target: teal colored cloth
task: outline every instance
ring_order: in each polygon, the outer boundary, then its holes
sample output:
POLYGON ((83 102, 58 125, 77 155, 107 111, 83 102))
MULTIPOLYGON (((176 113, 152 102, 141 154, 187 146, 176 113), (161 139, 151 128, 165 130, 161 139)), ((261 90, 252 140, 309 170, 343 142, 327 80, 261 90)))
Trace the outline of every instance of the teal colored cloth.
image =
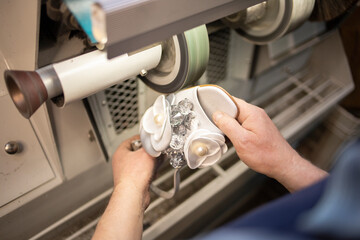
POLYGON ((69 9, 75 17, 84 31, 87 35, 93 44, 97 42, 92 32, 91 11, 91 6, 94 1, 92 0, 64 0, 65 3, 69 9))

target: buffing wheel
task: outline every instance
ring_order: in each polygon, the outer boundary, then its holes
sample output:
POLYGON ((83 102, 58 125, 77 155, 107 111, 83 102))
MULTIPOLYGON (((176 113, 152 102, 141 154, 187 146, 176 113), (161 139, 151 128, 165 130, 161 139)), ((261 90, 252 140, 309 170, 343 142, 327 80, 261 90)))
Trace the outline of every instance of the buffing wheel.
POLYGON ((206 68, 209 57, 209 43, 207 30, 205 25, 200 26, 187 31, 182 34, 177 35, 162 43, 163 52, 162 53, 162 58, 159 64, 156 68, 151 70, 144 76, 140 76, 144 83, 156 91, 163 93, 171 93, 176 91, 187 85, 191 84, 200 78, 206 68))
MULTIPOLYGON (((304 1, 300 0, 268 0, 265 5, 258 5, 258 7, 254 9, 259 17, 256 18, 242 17, 235 18, 230 16, 222 21, 230 27, 237 26, 236 31, 246 39, 251 42, 259 45, 268 43, 281 37, 299 26, 308 19, 314 7, 314 0, 308 0, 304 1), (232 21, 239 21, 237 22, 230 22, 232 21)), ((245 16, 244 11, 248 11, 250 10, 244 10, 240 15, 245 16)), ((247 13, 248 15, 251 11, 247 13)))

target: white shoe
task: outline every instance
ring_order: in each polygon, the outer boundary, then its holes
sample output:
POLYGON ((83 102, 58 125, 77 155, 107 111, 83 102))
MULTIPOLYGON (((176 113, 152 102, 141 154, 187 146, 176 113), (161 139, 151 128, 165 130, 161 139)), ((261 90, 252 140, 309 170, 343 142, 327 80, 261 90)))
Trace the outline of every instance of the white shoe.
POLYGON ((143 147, 151 155, 156 157, 163 153, 167 154, 170 158, 171 165, 175 168, 179 168, 186 164, 192 169, 207 167, 212 165, 218 161, 227 150, 223 133, 212 121, 212 116, 214 112, 221 111, 235 118, 238 114, 238 108, 231 96, 225 90, 218 86, 214 85, 203 85, 183 90, 175 94, 171 94, 167 96, 162 95, 157 98, 153 106, 148 109, 141 120, 140 127, 140 135, 143 147))

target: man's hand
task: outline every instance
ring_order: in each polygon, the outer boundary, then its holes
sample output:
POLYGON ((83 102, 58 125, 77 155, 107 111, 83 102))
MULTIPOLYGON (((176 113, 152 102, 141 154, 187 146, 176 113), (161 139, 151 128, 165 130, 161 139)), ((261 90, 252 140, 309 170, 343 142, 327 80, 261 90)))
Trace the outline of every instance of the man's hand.
POLYGON ((118 148, 114 154, 112 160, 113 173, 114 181, 114 189, 121 185, 123 186, 126 185, 134 187, 140 192, 144 194, 144 207, 146 208, 150 201, 149 196, 149 186, 154 173, 155 161, 153 157, 146 153, 144 149, 142 148, 132 152, 131 146, 131 142, 140 139, 138 135, 124 141, 118 148))
POLYGON ((110 240, 114 239, 141 239, 142 233, 142 228, 144 211, 149 204, 150 200, 149 193, 149 186, 153 174, 155 162, 154 158, 149 155, 141 148, 135 151, 131 151, 131 142, 139 138, 139 136, 136 136, 124 141, 118 148, 114 154, 112 160, 114 183, 114 190, 109 203, 97 226, 93 239, 106 239, 110 240))
POLYGON ((301 158, 297 152, 291 147, 281 134, 263 109, 236 98, 234 98, 239 110, 239 114, 237 119, 232 118, 224 113, 220 112, 214 113, 213 120, 218 126, 232 142, 240 159, 247 165, 254 170, 276 179, 291 191, 294 191, 306 186, 327 175, 325 172, 317 168, 305 159, 301 158))

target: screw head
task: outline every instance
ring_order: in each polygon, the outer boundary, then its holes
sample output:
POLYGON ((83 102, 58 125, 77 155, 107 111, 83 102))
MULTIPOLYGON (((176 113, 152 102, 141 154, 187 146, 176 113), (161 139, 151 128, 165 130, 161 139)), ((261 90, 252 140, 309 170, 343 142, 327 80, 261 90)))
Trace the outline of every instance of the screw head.
POLYGON ((145 77, 147 74, 148 73, 147 70, 143 69, 140 71, 140 75, 143 77, 145 77))
POLYGON ((90 142, 96 141, 95 140, 95 136, 93 131, 91 130, 89 130, 88 134, 88 138, 90 142))
POLYGON ((9 141, 9 142, 5 144, 4 148, 6 153, 11 154, 11 155, 16 154, 19 150, 19 144, 17 142, 13 141, 9 141))

